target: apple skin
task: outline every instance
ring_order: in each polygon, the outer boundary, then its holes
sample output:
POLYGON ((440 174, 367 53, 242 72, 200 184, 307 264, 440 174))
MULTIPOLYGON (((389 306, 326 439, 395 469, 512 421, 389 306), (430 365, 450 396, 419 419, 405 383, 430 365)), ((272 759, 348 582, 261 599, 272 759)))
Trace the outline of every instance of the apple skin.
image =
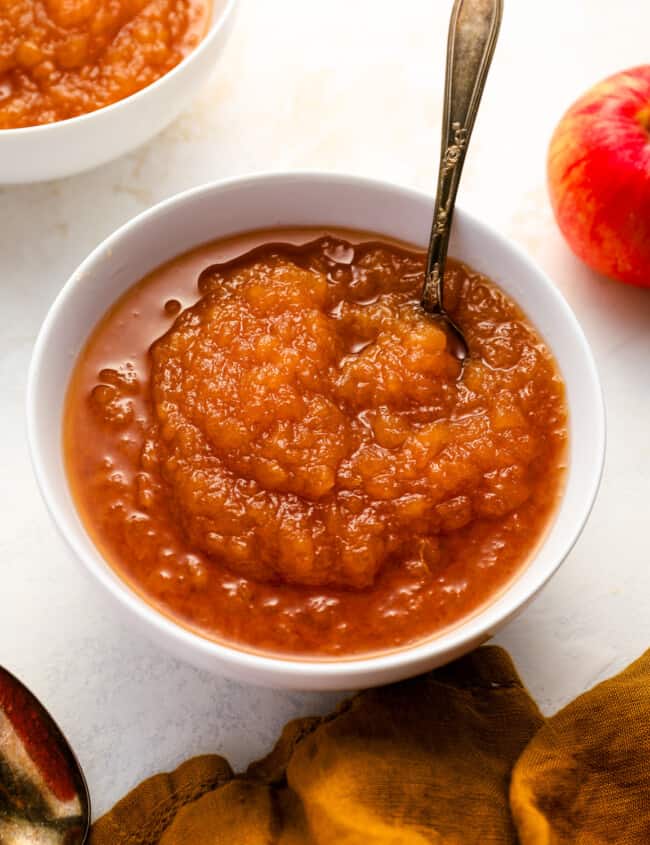
POLYGON ((643 65, 617 74, 599 83, 576 102, 563 117, 551 140, 548 159, 548 180, 551 202, 559 226, 573 252, 593 269, 609 277, 632 285, 650 287, 650 65, 643 65))

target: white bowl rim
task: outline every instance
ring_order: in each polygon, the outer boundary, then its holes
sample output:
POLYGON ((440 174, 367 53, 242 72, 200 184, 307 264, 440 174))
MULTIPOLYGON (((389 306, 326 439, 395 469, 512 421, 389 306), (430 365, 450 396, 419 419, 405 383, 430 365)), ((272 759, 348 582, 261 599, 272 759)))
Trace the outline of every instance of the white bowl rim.
POLYGON ((238 0, 224 0, 225 4, 217 16, 210 21, 208 30, 198 45, 171 69, 148 85, 131 94, 105 106, 73 117, 37 125, 4 129, 0 129, 0 144, 3 138, 13 138, 24 137, 28 134, 33 135, 56 131, 60 127, 73 127, 96 119, 98 115, 104 116, 108 113, 113 113, 129 104, 141 99, 153 90, 160 88, 172 78, 183 72, 185 67, 209 48, 210 43, 217 38, 231 16, 238 0))
POLYGON ((603 394, 593 354, 579 322, 563 296, 543 270, 515 243, 462 209, 455 211, 505 250, 513 254, 546 284, 548 295, 562 311, 580 346, 590 381, 589 388, 597 413, 592 420, 598 458, 584 484, 585 494, 574 518, 575 526, 554 564, 538 575, 523 597, 511 589, 518 579, 510 580, 497 598, 448 630, 400 649, 370 656, 322 658, 294 658, 254 652, 208 639, 183 627, 146 602, 120 576, 112 577, 114 571, 94 545, 94 555, 89 555, 66 530, 67 518, 59 504, 59 497, 46 471, 36 410, 37 396, 35 386, 47 352, 48 337, 61 309, 99 257, 111 249, 131 230, 151 223, 173 205, 186 203, 203 194, 263 183, 287 184, 304 180, 351 185, 371 189, 396 192, 413 201, 432 200, 427 193, 379 179, 326 171, 296 170, 288 172, 265 171, 213 181, 174 195, 142 212, 121 226, 97 246, 70 276, 52 303, 36 339, 28 373, 26 400, 28 441, 34 472, 43 497, 59 531, 77 557, 115 599, 138 617, 140 622, 157 629, 163 641, 173 640, 177 646, 211 657, 223 665, 258 676, 259 683, 271 683, 276 675, 306 678, 305 688, 320 688, 312 683, 321 679, 324 685, 338 676, 379 675, 399 668, 401 677, 405 677, 410 666, 417 666, 436 655, 460 651, 466 643, 484 641, 537 594, 558 569, 577 541, 592 510, 601 480, 605 461, 606 421, 603 394))

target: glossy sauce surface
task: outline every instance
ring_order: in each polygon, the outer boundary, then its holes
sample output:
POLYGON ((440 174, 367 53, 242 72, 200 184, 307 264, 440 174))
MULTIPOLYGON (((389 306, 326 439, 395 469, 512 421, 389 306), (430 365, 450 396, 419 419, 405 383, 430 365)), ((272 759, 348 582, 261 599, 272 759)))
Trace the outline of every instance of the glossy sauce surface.
POLYGON ((127 292, 95 330, 75 369, 67 400, 65 446, 68 473, 81 515, 106 559, 146 599, 172 618, 204 635, 243 647, 289 655, 348 656, 400 647, 445 629, 485 604, 518 572, 546 530, 562 487, 567 439, 564 388, 547 347, 514 303, 485 278, 452 261, 446 295, 450 312, 466 333, 472 356, 463 369, 447 350, 445 334, 418 306, 424 255, 367 235, 297 231, 259 233, 203 247, 164 266, 127 292))
POLYGON ((210 0, 0 0, 0 129, 19 128, 63 120, 87 113, 120 100, 149 85, 170 70, 197 46, 207 31, 211 7, 210 0))

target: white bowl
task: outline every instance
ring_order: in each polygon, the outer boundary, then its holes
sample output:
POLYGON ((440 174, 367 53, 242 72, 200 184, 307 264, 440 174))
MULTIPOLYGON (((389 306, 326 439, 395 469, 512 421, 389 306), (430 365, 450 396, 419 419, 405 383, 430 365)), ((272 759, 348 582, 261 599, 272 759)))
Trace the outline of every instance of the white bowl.
POLYGON ((47 124, 15 129, 0 129, 0 185, 36 182, 66 177, 103 164, 128 152, 147 141, 171 122, 180 112, 210 76, 233 23, 236 0, 223 0, 213 13, 208 32, 199 45, 173 69, 150 85, 130 96, 98 110, 70 119, 47 124))
POLYGON ((98 246, 66 283, 49 312, 36 342, 28 380, 28 434, 36 476, 55 521, 76 555, 140 630, 179 657, 201 667, 262 685, 308 689, 345 689, 387 683, 434 668, 478 646, 526 605, 562 563, 580 534, 595 499, 603 465, 605 445, 604 409, 599 381, 590 349, 576 318, 550 280, 519 249, 461 210, 457 212, 450 252, 491 277, 520 303, 552 348, 566 383, 570 413, 570 455, 566 489, 552 526, 534 558, 492 603, 448 632, 403 650, 367 658, 326 661, 276 658, 242 651, 207 640, 186 630, 153 609, 123 582, 98 552, 80 520, 71 496, 62 460, 62 415, 64 398, 75 359, 95 324, 120 294, 158 265, 204 242, 245 231, 280 226, 332 226, 364 229, 424 246, 428 237, 432 206, 429 196, 389 184, 352 177, 324 174, 297 173, 262 175, 219 182, 180 194, 139 215, 98 246))

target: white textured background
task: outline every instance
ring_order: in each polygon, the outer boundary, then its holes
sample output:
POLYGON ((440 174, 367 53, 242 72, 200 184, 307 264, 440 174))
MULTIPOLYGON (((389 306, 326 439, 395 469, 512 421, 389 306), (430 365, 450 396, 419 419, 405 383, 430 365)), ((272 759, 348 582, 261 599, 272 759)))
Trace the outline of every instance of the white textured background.
MULTIPOLYGON (((23 407, 27 366, 37 329, 59 287, 84 256, 117 226, 158 200, 207 180, 257 170, 309 167, 363 173, 430 190, 437 166, 444 49, 450 0, 243 0, 235 30, 213 81, 166 132, 136 153, 85 175, 43 185, 0 189, 0 426, 0 662, 21 676, 49 706, 80 755, 98 813, 144 776, 175 765, 191 753, 222 752, 239 768, 268 749, 286 718, 329 708, 337 696, 273 692, 246 687, 181 665, 132 635, 117 622, 107 601, 81 573, 49 521, 31 474, 25 439, 23 407)), ((576 311, 596 352, 608 403, 609 451, 602 491, 586 531, 570 558, 533 606, 498 638, 514 655, 524 678, 547 713, 639 655, 650 643, 650 545, 647 540, 650 515, 650 293, 625 288, 593 276, 570 255, 553 223, 545 192, 545 154, 552 127, 577 95, 605 75, 649 60, 650 5, 635 0, 509 0, 497 54, 464 175, 461 203, 522 244, 556 281, 576 311)))

